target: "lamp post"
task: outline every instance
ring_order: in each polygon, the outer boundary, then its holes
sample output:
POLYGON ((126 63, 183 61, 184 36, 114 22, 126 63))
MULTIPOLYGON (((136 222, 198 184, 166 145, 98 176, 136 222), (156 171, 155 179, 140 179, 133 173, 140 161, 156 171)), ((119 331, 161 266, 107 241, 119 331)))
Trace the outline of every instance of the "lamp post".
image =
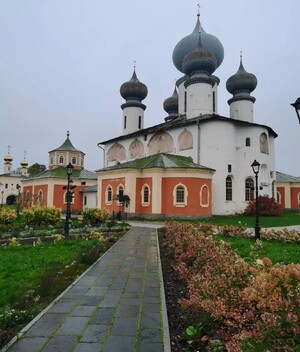
POLYGON ((291 105, 295 108, 299 122, 300 125, 300 97, 296 99, 295 103, 291 103, 291 105))
POLYGON ((3 200, 4 196, 4 192, 2 189, 1 193, 1 197, 2 195, 1 200, 1 207, 3 207, 4 203, 3 204, 4 198, 3 200))
POLYGON ((65 186, 62 188, 67 189, 66 196, 66 202, 67 206, 66 211, 66 216, 64 230, 64 234, 67 238, 69 235, 69 229, 71 214, 71 208, 72 194, 70 185, 71 183, 71 175, 73 171, 74 166, 70 163, 66 166, 67 178, 67 187, 65 186))
POLYGON ((255 231, 255 240, 260 240, 260 230, 259 215, 259 211, 258 192, 258 175, 260 167, 260 163, 257 161, 255 159, 251 166, 255 175, 255 182, 256 200, 256 214, 255 231))

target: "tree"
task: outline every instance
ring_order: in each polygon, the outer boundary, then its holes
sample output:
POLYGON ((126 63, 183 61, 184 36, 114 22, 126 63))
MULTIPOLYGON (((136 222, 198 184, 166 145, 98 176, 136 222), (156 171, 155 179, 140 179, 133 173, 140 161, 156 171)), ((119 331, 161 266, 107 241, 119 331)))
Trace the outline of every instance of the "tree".
POLYGON ((38 163, 36 163, 32 165, 28 168, 28 172, 30 176, 32 176, 42 172, 46 170, 46 166, 38 163))

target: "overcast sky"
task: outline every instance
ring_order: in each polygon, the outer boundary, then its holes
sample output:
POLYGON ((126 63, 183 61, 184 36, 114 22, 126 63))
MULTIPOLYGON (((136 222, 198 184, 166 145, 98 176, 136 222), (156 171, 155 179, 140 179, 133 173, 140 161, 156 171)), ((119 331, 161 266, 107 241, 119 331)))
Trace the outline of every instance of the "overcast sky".
MULTIPOLYGON (((0 0, 0 164, 7 152, 7 145, 11 145, 14 169, 18 167, 26 151, 29 165, 37 162, 48 166, 48 152, 60 146, 64 142, 68 129, 74 146, 86 153, 85 168, 95 170, 103 166, 101 150, 97 147, 97 143, 118 136, 122 133, 122 111, 120 106, 124 101, 118 92, 121 84, 131 78, 134 59, 137 63, 136 71, 138 78, 148 86, 148 97, 143 101, 147 106, 145 113, 145 128, 162 122, 167 113, 163 110, 163 101, 173 93, 175 79, 182 77, 172 63, 172 52, 179 40, 193 31, 197 17, 197 0, 164 0, 160 1, 122 0, 109 1, 93 0, 0 0)), ((215 73, 221 80, 219 87, 219 115, 229 116, 229 108, 227 101, 231 96, 226 89, 226 80, 238 70, 240 49, 243 53, 243 62, 246 70, 256 75, 259 84, 252 95, 256 97, 254 108, 254 122, 268 125, 278 133, 276 141, 276 170, 300 177, 300 130, 295 111, 290 105, 300 94, 300 20, 300 0, 204 0, 200 2, 201 22, 206 32, 217 36, 224 46, 225 56, 222 64, 215 73)), ((4 170, 0 165, 0 174, 4 170)))

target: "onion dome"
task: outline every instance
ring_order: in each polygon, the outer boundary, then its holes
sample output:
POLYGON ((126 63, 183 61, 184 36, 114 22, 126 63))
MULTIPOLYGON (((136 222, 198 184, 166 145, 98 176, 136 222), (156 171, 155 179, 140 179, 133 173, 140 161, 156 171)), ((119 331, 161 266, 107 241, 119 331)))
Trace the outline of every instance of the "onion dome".
POLYGON ((13 159, 9 153, 4 157, 5 164, 6 163, 10 163, 14 160, 13 159))
POLYGON ((28 165, 28 161, 25 159, 23 159, 20 164, 22 168, 23 167, 27 167, 28 165))
POLYGON ((135 68, 131 79, 128 81, 122 84, 120 88, 120 93, 123 98, 127 101, 128 100, 137 100, 141 101, 147 97, 148 91, 147 86, 143 83, 139 81, 136 74, 135 70, 135 68))
POLYGON ((229 92, 234 95, 241 93, 244 93, 249 94, 256 88, 257 84, 257 79, 255 75, 251 73, 249 73, 244 69, 242 61, 242 56, 241 54, 240 61, 240 65, 238 71, 228 79, 226 83, 226 87, 228 91, 229 92))
POLYGON ((182 63, 182 67, 185 74, 190 75, 200 72, 210 75, 214 72, 217 67, 217 60, 215 54, 203 48, 202 41, 202 35, 200 32, 198 35, 198 44, 196 49, 190 53, 185 56, 182 63))
POLYGON ((199 18, 199 14, 198 12, 196 25, 192 33, 180 40, 174 49, 172 59, 173 57, 173 62, 175 66, 180 72, 184 73, 183 66, 183 61, 186 55, 194 51, 198 46, 199 32, 201 32, 201 39, 203 48, 215 55, 217 62, 216 69, 220 66, 224 58, 224 49, 222 44, 217 37, 211 34, 206 33, 201 24, 199 18))
POLYGON ((176 87, 176 85, 173 94, 164 101, 163 106, 164 110, 170 115, 166 118, 165 117, 165 121, 178 117, 178 93, 176 87))

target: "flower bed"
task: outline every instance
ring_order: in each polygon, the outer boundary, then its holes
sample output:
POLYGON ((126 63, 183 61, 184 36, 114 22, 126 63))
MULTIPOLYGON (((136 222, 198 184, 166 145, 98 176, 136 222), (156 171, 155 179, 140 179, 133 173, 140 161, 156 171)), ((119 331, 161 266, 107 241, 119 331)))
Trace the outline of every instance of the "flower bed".
POLYGON ((274 264, 267 258, 260 258, 256 255, 259 251, 254 251, 251 264, 247 263, 230 249, 229 245, 222 241, 217 244, 213 239, 214 228, 200 224, 194 225, 188 224, 168 223, 166 228, 165 241, 165 248, 176 261, 176 269, 182 279, 186 280, 189 292, 189 297, 181 300, 182 306, 192 308, 200 317, 203 312, 211 317, 210 324, 211 331, 209 341, 210 351, 219 346, 219 351, 226 350, 230 352, 241 351, 294 351, 297 345, 299 349, 300 295, 300 264, 274 264))

